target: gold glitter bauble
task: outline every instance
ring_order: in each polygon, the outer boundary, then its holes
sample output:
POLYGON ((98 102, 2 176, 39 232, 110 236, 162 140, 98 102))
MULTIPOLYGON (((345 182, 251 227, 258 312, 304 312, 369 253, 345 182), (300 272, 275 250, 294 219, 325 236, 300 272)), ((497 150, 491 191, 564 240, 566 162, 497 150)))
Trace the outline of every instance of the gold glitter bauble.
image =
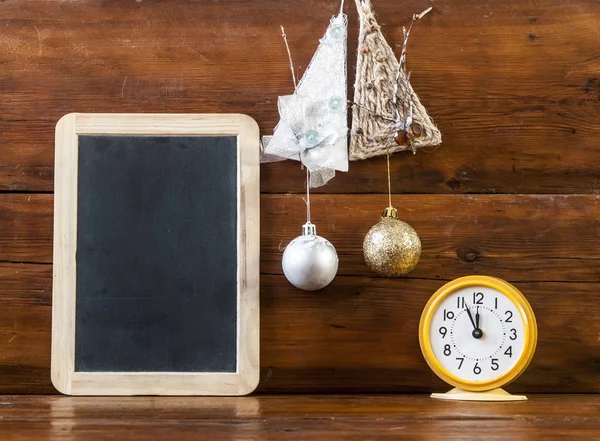
POLYGON ((372 227, 365 237, 363 245, 364 258, 370 269, 380 275, 388 277, 395 277, 406 274, 413 270, 417 264, 421 253, 421 242, 415 230, 408 224, 393 217, 384 217, 372 227))

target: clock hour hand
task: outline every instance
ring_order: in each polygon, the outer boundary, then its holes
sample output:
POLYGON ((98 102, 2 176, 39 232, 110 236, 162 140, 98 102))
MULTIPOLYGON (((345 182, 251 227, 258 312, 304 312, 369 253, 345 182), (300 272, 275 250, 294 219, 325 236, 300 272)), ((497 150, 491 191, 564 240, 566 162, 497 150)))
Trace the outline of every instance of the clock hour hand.
POLYGON ((470 320, 474 328, 472 332, 472 336, 476 339, 480 339, 483 335, 483 331, 478 327, 479 319, 479 313, 477 310, 476 316, 476 320, 473 319, 473 315, 468 307, 465 307, 466 310, 470 320))
POLYGON ((477 329, 480 329, 479 326, 480 321, 479 306, 477 306, 475 318, 475 325, 477 329))

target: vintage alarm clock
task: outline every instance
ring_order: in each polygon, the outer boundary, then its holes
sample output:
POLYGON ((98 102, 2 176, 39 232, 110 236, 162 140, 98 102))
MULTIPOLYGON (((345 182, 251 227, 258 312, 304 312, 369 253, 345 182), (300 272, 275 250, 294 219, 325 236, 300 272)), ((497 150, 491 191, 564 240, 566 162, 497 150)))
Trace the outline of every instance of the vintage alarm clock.
POLYGON ((507 401, 526 400, 525 396, 511 395, 500 388, 515 380, 528 366, 534 354, 537 341, 537 325, 532 308, 522 293, 509 283, 497 278, 485 276, 468 276, 456 279, 443 286, 430 298, 423 311, 420 322, 419 335, 421 350, 428 365, 440 378, 456 388, 445 394, 431 394, 434 398, 483 401, 507 401))

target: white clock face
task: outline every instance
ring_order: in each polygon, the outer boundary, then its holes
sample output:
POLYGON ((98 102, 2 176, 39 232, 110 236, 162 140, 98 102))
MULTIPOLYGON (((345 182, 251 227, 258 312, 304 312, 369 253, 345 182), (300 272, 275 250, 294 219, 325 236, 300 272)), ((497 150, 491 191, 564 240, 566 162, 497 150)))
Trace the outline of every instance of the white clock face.
POLYGON ((525 324, 517 306, 505 295, 495 289, 474 286, 460 289, 450 294, 440 302, 432 317, 430 331, 430 340, 431 348, 436 359, 450 374, 463 380, 474 382, 485 382, 501 377, 513 368, 525 351, 525 324))

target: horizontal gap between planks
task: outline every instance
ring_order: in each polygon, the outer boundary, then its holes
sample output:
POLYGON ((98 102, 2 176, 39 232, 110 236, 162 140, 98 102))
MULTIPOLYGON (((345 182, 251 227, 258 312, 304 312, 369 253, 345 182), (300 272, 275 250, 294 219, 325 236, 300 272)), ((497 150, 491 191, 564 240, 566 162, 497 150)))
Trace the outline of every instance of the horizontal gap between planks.
POLYGON ((52 262, 47 262, 27 261, 20 261, 4 260, 0 260, 0 264, 11 264, 20 265, 24 264, 29 265, 41 265, 45 266, 52 265, 52 262))
MULTIPOLYGON (((374 275, 363 275, 341 274, 337 274, 335 278, 350 278, 365 279, 382 280, 387 279, 410 280, 418 280, 433 281, 446 282, 454 280, 456 278, 437 278, 415 277, 411 277, 407 276, 403 277, 381 277, 374 275)), ((539 280, 533 279, 531 280, 522 280, 514 281, 515 284, 538 283, 554 283, 577 284, 589 284, 600 283, 600 281, 579 281, 557 280, 539 280)), ((261 272, 260 276, 284 276, 283 272, 279 273, 273 273, 261 272)))
MULTIPOLYGON (((392 196, 396 195, 401 196, 405 195, 416 196, 450 197, 455 196, 480 196, 484 197, 489 196, 497 197, 506 196, 518 196, 523 197, 536 196, 551 197, 549 196, 564 197, 574 197, 581 196, 585 197, 594 196, 600 196, 598 190, 594 189, 587 193, 578 192, 574 193, 511 193, 505 192, 501 193, 489 192, 445 192, 435 193, 401 192, 392 193, 392 196)), ((387 198, 388 193, 370 192, 372 193, 339 193, 315 192, 313 188, 311 194, 318 198, 327 196, 329 197, 355 195, 358 196, 381 196, 387 198)), ((0 190, 0 195, 13 195, 17 194, 38 195, 53 195, 55 191, 25 190, 0 190)), ((288 196, 305 195, 305 192, 261 192, 260 195, 271 196, 288 196)))
POLYGON ((0 194, 6 194, 10 195, 17 194, 38 195, 52 195, 55 193, 52 191, 48 191, 28 190, 0 190, 0 194))

